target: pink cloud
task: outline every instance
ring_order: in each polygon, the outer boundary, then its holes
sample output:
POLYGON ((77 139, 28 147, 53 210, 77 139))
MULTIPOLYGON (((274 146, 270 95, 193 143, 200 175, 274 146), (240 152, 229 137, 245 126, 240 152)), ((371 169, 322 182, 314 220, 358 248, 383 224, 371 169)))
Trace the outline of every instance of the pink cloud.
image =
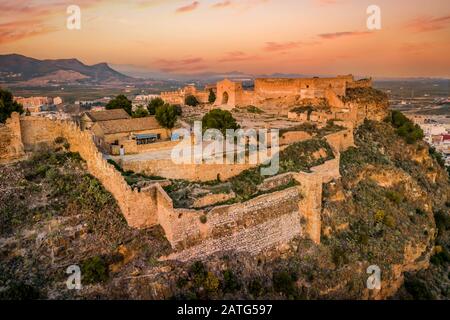
POLYGON ((293 50, 299 48, 303 46, 312 45, 316 45, 320 43, 318 42, 311 42, 295 41, 292 41, 288 42, 266 42, 265 46, 263 49, 266 51, 271 52, 286 51, 293 50))
POLYGON ((299 42, 287 42, 283 43, 273 42, 266 42, 266 46, 264 48, 265 51, 269 51, 273 52, 278 51, 282 51, 295 49, 299 47, 301 43, 299 42))
POLYGON ((406 24, 406 27, 416 32, 427 32, 439 30, 446 28, 450 23, 450 15, 439 17, 423 16, 413 19, 406 24))
POLYGON ((53 32, 59 30, 55 27, 43 24, 39 21, 34 20, 30 21, 25 20, 11 23, 0 24, 0 43, 2 44, 17 41, 24 39, 41 35, 53 32))
POLYGON ((216 9, 233 8, 238 9, 247 10, 256 6, 269 2, 271 0, 222 0, 218 2, 215 2, 217 3, 211 5, 211 8, 216 9))
POLYGON ((206 70, 208 67, 205 65, 195 65, 197 66, 181 67, 176 67, 178 66, 170 67, 165 67, 160 69, 160 71, 169 73, 180 72, 182 73, 199 71, 206 70))
POLYGON ((188 71, 204 70, 207 67, 203 65, 204 59, 200 57, 190 57, 188 58, 176 60, 172 59, 171 60, 165 59, 160 59, 154 62, 160 67, 160 70, 165 72, 188 71))
POLYGON ((362 36, 371 34, 372 33, 367 31, 363 32, 351 31, 349 32, 339 32, 331 33, 319 34, 318 36, 323 39, 328 39, 326 40, 341 38, 345 37, 362 36))
POLYGON ((231 52, 228 52, 225 56, 218 60, 222 63, 226 62, 230 62, 245 61, 259 59, 259 57, 254 55, 249 55, 241 51, 235 51, 231 52))
MULTIPOLYGON (((38 1, 28 0, 17 0, 13 1, 0 1, 0 11, 4 22, 0 26, 0 43, 9 43, 37 36, 64 29, 66 25, 60 25, 52 24, 51 19, 62 14, 65 15, 68 4, 66 1, 58 0, 50 0, 44 5, 38 1)), ((77 0, 76 4, 85 9, 99 5, 107 0, 77 0)))
POLYGON ((424 52, 435 46, 433 43, 427 42, 422 42, 418 43, 403 43, 400 47, 400 52, 402 53, 419 54, 424 52))
POLYGON ((195 1, 190 4, 185 6, 180 7, 176 9, 176 13, 183 13, 190 12, 196 10, 199 6, 200 5, 199 1, 195 1))
POLYGON ((216 3, 212 5, 212 8, 223 8, 231 6, 233 3, 233 2, 229 0, 224 0, 226 1, 223 1, 216 3))

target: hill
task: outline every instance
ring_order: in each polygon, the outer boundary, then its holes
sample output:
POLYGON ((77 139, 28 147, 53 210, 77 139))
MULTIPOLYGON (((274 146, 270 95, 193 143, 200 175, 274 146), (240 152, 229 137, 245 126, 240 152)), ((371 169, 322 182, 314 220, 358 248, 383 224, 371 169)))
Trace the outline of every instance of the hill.
POLYGON ((408 143, 389 122, 366 121, 355 133, 355 146, 341 155, 341 180, 324 185, 322 241, 320 246, 307 239, 296 239, 278 249, 262 253, 258 256, 229 252, 212 256, 202 262, 157 261, 159 257, 170 253, 171 249, 160 227, 136 231, 127 226, 113 197, 86 170, 86 166, 77 154, 68 153, 63 140, 56 149, 37 153, 28 160, 0 167, 0 275, 0 299, 19 298, 99 298, 164 299, 173 298, 206 299, 236 298, 263 299, 332 299, 401 298, 448 299, 449 232, 450 183, 447 175, 423 141, 408 143), (366 289, 366 267, 377 264, 382 270, 382 294, 375 295, 366 289), (74 263, 82 268, 83 290, 68 290, 65 286, 65 268, 74 263))
POLYGON ((5 81, 14 83, 29 82, 27 85, 34 84, 33 80, 39 84, 58 83, 69 82, 92 83, 103 84, 101 83, 134 82, 134 78, 121 74, 110 67, 105 63, 101 63, 90 66, 83 63, 76 59, 40 60, 16 54, 11 54, 7 55, 0 55, 0 74, 5 81))

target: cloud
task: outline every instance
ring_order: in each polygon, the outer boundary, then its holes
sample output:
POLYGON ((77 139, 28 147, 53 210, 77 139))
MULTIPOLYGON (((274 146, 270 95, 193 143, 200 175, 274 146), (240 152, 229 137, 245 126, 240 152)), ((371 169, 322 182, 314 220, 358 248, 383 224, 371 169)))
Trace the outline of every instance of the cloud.
POLYGON ((293 41, 289 42, 266 42, 265 47, 262 49, 269 52, 287 51, 296 49, 302 46, 319 44, 319 42, 310 42, 296 41, 293 41))
POLYGON ((233 2, 229 0, 224 0, 226 1, 223 1, 216 3, 211 6, 213 8, 217 8, 215 9, 228 7, 234 4, 233 3, 233 2))
MULTIPOLYGON (((64 29, 65 25, 59 24, 52 20, 56 17, 66 14, 66 9, 69 5, 69 1, 59 0, 50 0, 44 5, 39 0, 26 0, 4 1, 0 1, 0 10, 2 17, 2 24, 0 24, 0 43, 4 44, 21 40, 31 37, 37 36, 64 29)), ((77 0, 77 4, 84 9, 87 9, 98 5, 107 0, 77 0)))
POLYGON ((372 33, 373 32, 366 31, 364 32, 351 31, 347 32, 343 32, 327 33, 317 35, 320 37, 320 38, 329 40, 346 37, 361 36, 367 35, 372 33))
POLYGON ((160 69, 160 71, 168 73, 182 72, 183 73, 189 72, 193 72, 205 70, 208 68, 206 65, 195 65, 197 66, 181 67, 176 67, 178 66, 170 67, 165 67, 160 69))
POLYGON ((204 59, 200 57, 190 57, 178 60, 172 59, 160 59, 154 62, 158 65, 161 71, 166 72, 193 71, 202 70, 206 68, 204 64, 204 59))
POLYGON ((164 59, 160 59, 156 61, 158 64, 167 65, 186 65, 195 64, 201 62, 203 62, 203 58, 197 57, 192 57, 194 58, 189 58, 178 60, 172 60, 164 59))
POLYGON ((431 48, 435 47, 435 44, 428 42, 413 43, 407 42, 409 43, 403 43, 400 47, 400 52, 402 53, 419 54, 425 52, 431 48))
POLYGON ((259 59, 259 57, 254 55, 249 55, 241 51, 231 51, 233 52, 228 52, 225 56, 218 60, 218 61, 222 63, 231 62, 243 61, 254 60, 259 59))
POLYGON ((50 26, 40 23, 40 21, 29 21, 25 20, 20 22, 8 23, 0 24, 0 44, 3 44, 16 41, 45 34, 59 30, 56 27, 50 26))
POLYGON ((199 6, 200 5, 199 1, 195 1, 191 3, 191 4, 180 7, 176 9, 176 13, 183 13, 190 12, 196 10, 199 6))
POLYGON ((405 26, 415 32, 429 32, 443 29, 447 27, 450 23, 450 15, 440 17, 424 16, 418 17, 409 21, 405 26))
POLYGON ((246 10, 265 3, 269 2, 271 0, 221 0, 211 5, 212 10, 213 9, 219 9, 232 8, 246 10))
POLYGON ((136 6, 139 8, 144 8, 142 9, 154 7, 168 2, 170 0, 140 0, 136 2, 136 6))

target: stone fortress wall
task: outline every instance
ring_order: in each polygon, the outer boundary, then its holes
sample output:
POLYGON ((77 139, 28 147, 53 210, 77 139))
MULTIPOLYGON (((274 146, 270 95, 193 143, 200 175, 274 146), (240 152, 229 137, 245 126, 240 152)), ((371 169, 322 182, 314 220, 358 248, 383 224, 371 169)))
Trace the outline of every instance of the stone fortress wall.
MULTIPOLYGON (((266 100, 287 97, 298 97, 301 99, 307 99, 326 98, 333 107, 343 107, 344 103, 338 98, 345 96, 347 88, 368 87, 372 86, 372 79, 364 79, 355 81, 353 75, 345 75, 332 78, 259 78, 254 80, 254 90, 244 90, 241 82, 237 82, 226 79, 217 83, 213 90, 216 92, 216 100, 213 105, 229 109, 240 106, 254 105, 258 106, 266 100)), ((209 89, 197 90, 195 86, 190 85, 176 91, 166 92, 161 92, 161 97, 165 102, 173 104, 184 104, 186 96, 194 95, 200 103, 208 103, 209 97, 209 89)))
POLYGON ((186 97, 191 96, 189 95, 195 96, 197 100, 201 103, 208 103, 209 99, 209 95, 210 91, 205 88, 205 90, 199 90, 194 86, 190 85, 175 91, 161 92, 161 98, 167 103, 179 105, 184 105, 186 97))
POLYGON ((93 140, 93 136, 87 131, 81 131, 75 123, 56 120, 40 117, 21 117, 20 121, 21 137, 25 151, 32 151, 37 150, 44 145, 52 145, 57 137, 64 137, 70 145, 71 152, 79 152, 80 156, 86 161, 88 171, 101 182, 104 187, 114 196, 124 216, 131 227, 140 228, 152 226, 157 224, 156 208, 156 204, 151 192, 140 192, 133 190, 125 181, 120 173, 104 159, 102 154, 98 150, 93 140))
POLYGON ((0 163, 7 162, 14 160, 19 159, 24 156, 24 148, 21 137, 21 132, 20 119, 19 114, 13 113, 11 117, 7 120, 5 124, 0 124, 0 163))
MULTIPOLYGON (((88 131, 81 131, 74 123, 29 116, 21 117, 14 113, 6 129, 0 129, 1 141, 6 136, 20 137, 20 141, 13 142, 16 146, 22 143, 25 151, 37 150, 43 145, 53 144, 56 138, 63 137, 67 139, 71 151, 80 153, 81 157, 85 159, 88 171, 101 182, 106 189, 114 196, 129 225, 136 228, 147 228, 160 224, 175 252, 165 259, 189 260, 196 258, 201 258, 214 253, 232 250, 254 253, 286 242, 297 236, 309 238, 318 243, 320 242, 320 219, 322 195, 322 184, 339 178, 339 154, 353 144, 353 135, 350 128, 327 137, 337 157, 307 172, 291 173, 292 177, 298 182, 298 186, 261 196, 243 203, 215 207, 208 212, 201 210, 175 209, 171 200, 160 184, 156 183, 141 190, 132 190, 119 172, 105 160, 94 144, 93 137, 88 131), (206 222, 201 218, 206 215, 206 222)), ((286 178, 286 174, 269 178, 266 184, 282 183, 286 178)))
POLYGON ((353 75, 347 75, 331 78, 296 78, 292 79, 288 78, 264 78, 254 79, 254 91, 244 90, 241 83, 231 81, 226 79, 217 83, 217 98, 214 104, 216 106, 232 107, 251 105, 259 106, 265 101, 269 99, 276 99, 288 97, 297 97, 301 99, 310 99, 325 98, 331 106, 341 108, 345 105, 339 97, 345 97, 347 88, 368 87, 372 87, 372 79, 364 79, 355 81, 353 75))
POLYGON ((292 95, 300 96, 302 99, 307 98, 325 97, 325 90, 331 90, 339 96, 345 96, 345 91, 349 82, 353 82, 353 76, 349 75, 350 76, 339 76, 335 78, 329 78, 285 79, 255 79, 255 89, 254 91, 256 95, 262 98, 275 98, 292 95))
MULTIPOLYGON (((119 163, 125 171, 132 171, 150 176, 154 176, 163 177, 169 179, 178 179, 199 182, 206 182, 216 180, 219 173, 220 180, 224 181, 238 175, 242 172, 258 165, 249 163, 248 159, 242 164, 220 164, 216 163, 204 164, 176 164, 170 159, 147 159, 125 160, 120 157, 113 157, 114 160, 119 163)), ((341 144, 347 148, 353 144, 353 129, 349 128, 327 136, 325 137, 331 146, 335 145, 342 151, 341 144)), ((291 131, 283 134, 280 138, 280 150, 282 150, 291 144, 311 139, 311 135, 303 131, 291 131)))
POLYGON ((118 156, 118 162, 126 172, 130 170, 138 173, 142 173, 149 176, 157 176, 169 179, 177 179, 193 181, 201 181, 203 182, 216 180, 219 172, 220 180, 226 180, 239 174, 244 171, 253 167, 253 165, 247 163, 241 164, 176 164, 170 159, 137 160, 129 161, 122 161, 118 156))

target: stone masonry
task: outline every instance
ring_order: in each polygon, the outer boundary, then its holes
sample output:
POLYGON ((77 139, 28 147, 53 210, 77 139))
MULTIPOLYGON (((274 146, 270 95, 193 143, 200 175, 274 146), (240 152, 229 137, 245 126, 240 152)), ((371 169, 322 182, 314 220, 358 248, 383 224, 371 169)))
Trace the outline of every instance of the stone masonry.
POLYGON ((320 221, 322 190, 322 184, 339 178, 339 153, 353 145, 353 133, 350 129, 331 135, 328 140, 336 154, 336 158, 312 169, 310 173, 296 173, 267 179, 267 185, 293 178, 298 182, 298 186, 261 196, 243 203, 226 206, 215 207, 209 211, 199 210, 174 209, 172 201, 162 187, 157 183, 139 191, 131 189, 120 174, 103 157, 97 149, 90 131, 82 131, 73 123, 39 117, 23 117, 13 114, 6 127, 0 127, 1 140, 10 141, 9 150, 14 146, 16 152, 11 152, 9 160, 13 160, 21 151, 21 145, 25 151, 37 150, 42 145, 52 145, 57 137, 64 137, 69 142, 71 151, 80 153, 81 157, 86 160, 87 170, 96 177, 115 198, 129 225, 136 228, 147 228, 160 224, 175 252, 165 259, 187 260, 204 257, 211 254, 233 250, 254 253, 286 242, 297 236, 310 238, 318 244, 320 241, 320 221))

